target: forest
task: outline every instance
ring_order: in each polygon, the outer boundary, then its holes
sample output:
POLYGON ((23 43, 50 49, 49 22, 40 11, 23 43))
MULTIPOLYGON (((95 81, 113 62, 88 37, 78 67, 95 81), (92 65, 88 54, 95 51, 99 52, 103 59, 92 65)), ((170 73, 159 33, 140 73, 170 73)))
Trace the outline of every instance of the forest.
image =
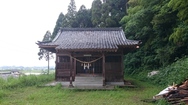
MULTIPOLYGON (((50 40, 54 38, 60 28, 67 27, 83 27, 122 27, 126 35, 127 39, 140 40, 142 43, 139 49, 136 50, 125 55, 124 59, 125 69, 125 73, 129 75, 138 74, 147 71, 157 70, 168 66, 179 60, 186 58, 188 52, 188 48, 187 44, 188 40, 188 4, 186 0, 94 0, 90 9, 86 9, 86 8, 83 4, 77 12, 76 9, 75 0, 70 0, 70 3, 68 7, 68 11, 66 14, 60 13, 55 26, 52 35, 48 31, 46 36, 50 36, 50 40)), ((46 41, 45 37, 43 41, 46 41)))

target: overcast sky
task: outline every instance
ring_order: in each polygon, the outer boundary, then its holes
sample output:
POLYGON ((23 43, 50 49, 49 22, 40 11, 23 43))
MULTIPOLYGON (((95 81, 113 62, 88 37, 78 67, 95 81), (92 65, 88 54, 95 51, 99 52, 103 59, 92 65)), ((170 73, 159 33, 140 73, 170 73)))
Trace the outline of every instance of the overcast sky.
MULTIPOLYGON (((46 66, 48 63, 44 60, 40 61, 38 60, 38 56, 37 54, 39 50, 38 46, 35 44, 36 42, 42 40, 43 37, 47 30, 49 30, 52 34, 57 19, 60 12, 66 13, 67 11, 68 5, 70 2, 70 0, 0 0, 0 66, 46 66)), ((92 2, 94 0, 75 0, 76 4, 78 10, 81 5, 84 4, 87 8, 91 8, 92 2)), ((55 65, 54 60, 53 62, 52 60, 51 65, 55 65)))

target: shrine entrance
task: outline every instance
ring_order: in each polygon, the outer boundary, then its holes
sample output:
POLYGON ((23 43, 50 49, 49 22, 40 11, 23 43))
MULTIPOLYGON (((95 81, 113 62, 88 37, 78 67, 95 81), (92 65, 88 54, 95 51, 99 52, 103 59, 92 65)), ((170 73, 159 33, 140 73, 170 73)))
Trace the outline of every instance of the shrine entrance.
POLYGON ((76 75, 85 74, 89 74, 87 75, 91 74, 93 75, 96 74, 102 74, 102 58, 96 57, 78 57, 75 59, 79 59, 76 61, 76 75))

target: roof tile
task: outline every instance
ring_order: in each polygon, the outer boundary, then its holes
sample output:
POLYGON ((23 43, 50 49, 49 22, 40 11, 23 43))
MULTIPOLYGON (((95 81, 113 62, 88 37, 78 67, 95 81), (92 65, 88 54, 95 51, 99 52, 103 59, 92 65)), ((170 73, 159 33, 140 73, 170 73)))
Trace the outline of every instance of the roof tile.
POLYGON ((60 34, 56 36, 52 42, 48 43, 43 43, 43 45, 49 45, 49 46, 53 45, 57 45, 56 49, 70 50, 93 49, 99 49, 104 50, 108 49, 113 50, 117 50, 118 48, 118 46, 123 46, 138 45, 139 43, 139 41, 131 40, 126 39, 126 38, 122 29, 120 28, 63 28, 62 30, 61 28, 60 34))

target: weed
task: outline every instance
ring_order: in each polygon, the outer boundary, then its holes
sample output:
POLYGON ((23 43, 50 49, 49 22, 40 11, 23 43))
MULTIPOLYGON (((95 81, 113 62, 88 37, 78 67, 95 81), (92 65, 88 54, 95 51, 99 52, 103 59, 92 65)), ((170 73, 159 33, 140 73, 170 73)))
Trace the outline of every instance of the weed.
POLYGON ((157 101, 156 104, 159 105, 170 105, 165 99, 161 99, 157 101))

